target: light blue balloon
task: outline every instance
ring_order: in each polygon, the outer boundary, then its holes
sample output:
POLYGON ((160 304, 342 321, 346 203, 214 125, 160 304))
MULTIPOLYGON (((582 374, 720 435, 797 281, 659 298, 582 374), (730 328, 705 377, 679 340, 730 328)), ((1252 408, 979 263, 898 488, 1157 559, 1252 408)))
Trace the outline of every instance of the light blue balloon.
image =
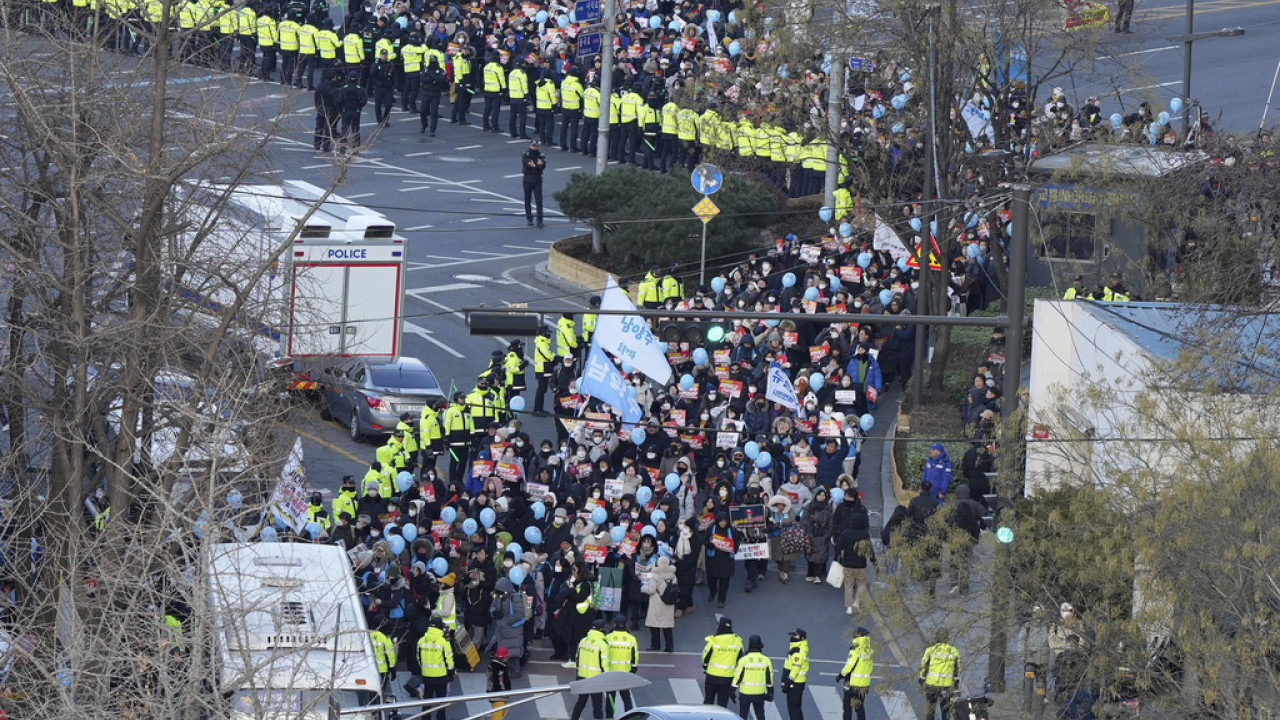
POLYGON ((769 468, 772 462, 772 458, 769 452, 762 451, 756 458, 756 464, 759 469, 763 470, 769 468))
POLYGON ((903 272, 907 271, 908 267, 908 257, 904 256, 898 259, 896 263, 897 267, 903 272))
POLYGON ((496 512, 491 508, 484 508, 479 515, 481 524, 487 529, 492 527, 496 521, 496 512))
POLYGON ((654 30, 661 28, 662 24, 662 17, 659 15, 654 15, 649 18, 649 27, 654 30))
POLYGON ((243 494, 237 489, 233 488, 226 494, 226 503, 227 507, 234 511, 238 511, 242 507, 243 501, 243 494))
POLYGON ((810 388, 816 391, 821 389, 825 383, 825 377, 819 373, 815 373, 809 377, 809 382, 810 388))
POLYGON ((728 50, 730 57, 734 57, 738 56, 741 52, 741 47, 738 41, 735 40, 730 43, 728 50))
POLYGON ((651 488, 647 486, 641 486, 636 493, 637 502, 641 505, 647 505, 652 500, 653 492, 651 488))
POLYGON ((1178 97, 1174 97, 1170 102, 1170 110, 1175 113, 1183 111, 1184 104, 1182 99, 1178 97))
POLYGON ((736 10, 731 10, 728 16, 728 23, 732 25, 736 25, 738 21, 736 10))
POLYGON ((875 417, 869 413, 862 415, 859 420, 859 427, 865 432, 872 430, 875 424, 875 417))
POLYGON ((721 19, 721 14, 719 10, 714 9, 710 9, 707 13, 707 18, 713 23, 718 23, 721 19))
POLYGON ((441 520, 451 525, 456 520, 457 514, 456 509, 447 505, 446 507, 441 510, 441 520))
POLYGON ((754 460, 757 458, 760 452, 760 448, 758 443, 754 441, 748 441, 744 447, 744 453, 749 459, 754 460))
MULTIPOLYGON (((681 23, 676 20, 672 20, 668 25, 668 29, 675 32, 679 31, 681 27, 681 23)), ((679 47, 678 43, 673 46, 673 51, 675 47, 679 47)))
POLYGON ((260 541, 265 542, 277 542, 278 538, 278 534, 275 528, 270 526, 266 526, 260 531, 259 536, 260 541))
POLYGON ((1123 122, 1123 116, 1118 112, 1112 114, 1109 119, 1113 129, 1118 129, 1122 126, 1123 122))
POLYGON ((824 206, 819 209, 818 213, 820 218, 823 222, 830 222, 834 215, 833 208, 826 206, 824 206))
POLYGON ((885 289, 880 291, 878 297, 882 305, 887 307, 893 301, 893 292, 887 289, 885 289))
POLYGON ((976 243, 970 243, 966 249, 966 255, 971 259, 977 259, 980 255, 981 251, 979 245, 976 243))
POLYGON ((865 269, 869 268, 873 260, 872 254, 868 252, 861 252, 857 258, 857 264, 860 268, 865 269))
POLYGON ((844 490, 838 487, 833 487, 830 492, 830 496, 833 503, 838 503, 842 501, 844 497, 844 490))
POLYGON ((518 566, 514 566, 509 571, 507 577, 516 588, 518 588, 522 585, 526 578, 526 573, 524 569, 518 566))
POLYGON ((797 283, 797 279, 794 273, 787 272, 782 278, 782 282, 783 286, 788 288, 792 287, 797 283))
POLYGON ((629 362, 623 361, 621 365, 621 368, 624 373, 629 375, 633 373, 635 369, 633 365, 629 362))
POLYGON ((678 42, 673 44, 671 51, 673 57, 680 55, 683 49, 683 44, 678 42))
POLYGON ((517 562, 518 562, 524 551, 521 545, 514 541, 507 544, 503 549, 503 553, 511 553, 517 562))
POLYGON ((473 535, 478 531, 479 527, 477 521, 472 518, 468 518, 462 522, 462 526, 463 530, 468 536, 473 535))
POLYGON ((442 577, 448 573, 448 562, 443 557, 437 557, 431 561, 431 571, 438 577, 442 577))
POLYGON ((828 281, 832 292, 837 292, 842 288, 842 283, 840 279, 833 275, 828 277, 828 281))
POLYGON ((874 106, 872 113, 874 119, 881 119, 886 115, 886 111, 883 105, 878 104, 874 106))
POLYGON ((1158 121, 1160 125, 1164 125, 1169 123, 1171 118, 1170 114, 1166 111, 1161 111, 1157 117, 1158 121))
POLYGON ((711 281, 710 286, 713 292, 718 294, 722 292, 726 285, 725 279, 721 277, 714 277, 711 281))
POLYGON ((680 380, 680 387, 686 391, 690 390, 694 387, 695 381, 691 374, 685 373, 680 380))
POLYGON ((599 526, 604 524, 608 518, 608 512, 603 508, 597 507, 592 510, 590 517, 593 523, 599 526))
POLYGON ((538 527, 530 526, 525 529, 524 536, 525 540, 532 545, 539 545, 542 541, 542 534, 538 527))
POLYGON ((774 319, 765 320, 765 325, 768 327, 775 327, 779 324, 779 320, 774 319))
POLYGON ((407 491, 412 485, 414 477, 412 473, 405 471, 401 471, 396 478, 395 484, 398 492, 403 493, 407 491))
POLYGON ((891 97, 891 106, 896 110, 901 110, 907 105, 907 97, 904 93, 891 97))
POLYGON ((645 442, 647 438, 647 433, 644 428, 637 427, 631 431, 630 436, 631 441, 634 445, 639 446, 645 442))
POLYGON ((613 543, 620 543, 625 539, 626 533, 625 529, 620 526, 616 526, 610 530, 610 537, 613 543))
POLYGON ((681 484, 680 477, 675 473, 671 473, 665 478, 664 486, 668 493, 674 493, 680 488, 681 484))
POLYGON ((805 301, 816 301, 819 296, 819 290, 815 287, 810 287, 805 290, 804 297, 805 301))
POLYGON ((519 412, 524 410, 526 406, 526 402, 523 397, 518 395, 511 398, 509 405, 511 410, 514 411, 519 412))
POLYGON ((416 525, 411 523, 407 525, 402 529, 402 533, 406 541, 411 543, 417 539, 418 535, 418 529, 416 525))
POLYGON ((902 121, 894 124, 891 128, 891 132, 896 135, 905 133, 905 127, 902 121))
POLYGON ((404 552, 406 544, 405 539, 399 535, 392 535, 387 540, 389 547, 394 555, 398 556, 404 552))
POLYGON ((918 232, 922 229, 923 225, 919 217, 912 217, 909 221, 909 225, 914 231, 918 232))
POLYGON ((540 502, 535 502, 532 507, 533 517, 538 520, 542 520, 545 516, 546 508, 544 504, 540 502))
POLYGON ((905 69, 900 72, 899 78, 901 82, 906 82, 910 80, 912 76, 910 70, 905 69))
POLYGON ((666 514, 664 510, 660 509, 654 509, 650 515, 650 520, 655 526, 658 521, 666 519, 666 514))
POLYGON ((570 24, 570 17, 564 14, 562 14, 557 17, 557 26, 561 29, 567 28, 570 24))
POLYGON ((656 538, 657 534, 656 532, 656 528, 650 525, 647 525, 642 528, 641 532, 641 536, 647 536, 656 538))
POLYGON ((841 223, 838 229, 840 236, 844 237, 848 237, 852 235, 853 231, 852 227, 850 223, 845 222, 841 223))
POLYGON ((706 350, 700 347, 694 349, 692 353, 692 358, 696 365, 705 365, 708 360, 708 356, 706 350))
POLYGON ((536 13, 535 20, 538 24, 542 24, 546 23, 549 17, 548 13, 544 10, 541 10, 536 13))
POLYGON ((766 17, 763 21, 763 26, 766 28, 772 28, 774 21, 772 17, 766 17))
POLYGON ((936 220, 930 220, 930 231, 931 235, 936 236, 938 235, 938 225, 936 220))
POLYGON ((577 21, 576 15, 576 11, 571 8, 568 13, 571 23, 576 23, 577 21))

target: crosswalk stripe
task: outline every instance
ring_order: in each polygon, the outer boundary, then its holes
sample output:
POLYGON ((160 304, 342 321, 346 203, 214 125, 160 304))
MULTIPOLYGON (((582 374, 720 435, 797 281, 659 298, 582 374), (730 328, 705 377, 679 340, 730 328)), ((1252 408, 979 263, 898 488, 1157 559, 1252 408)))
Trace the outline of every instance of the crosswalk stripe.
MULTIPOLYGON (((482 670, 472 673, 459 673, 460 694, 468 695, 486 692, 486 674, 482 670)), ((489 703, 485 701, 475 700, 466 703, 467 712, 468 716, 478 713, 489 708, 489 703)))
POLYGON ((842 716, 842 693, 834 687, 827 685, 819 685, 811 683, 806 686, 811 693, 816 704, 824 720, 840 720, 842 716))
POLYGON ((889 720, 918 720, 918 715, 904 692, 899 690, 881 690, 879 694, 885 707, 889 720))
MULTIPOLYGON (((559 693, 536 700, 535 705, 540 716, 545 719, 550 718, 567 718, 569 714, 565 701, 563 693, 559 693)), ((551 687, 559 684, 555 676, 527 674, 530 687, 551 687)))
MULTIPOLYGON (((764 704, 765 712, 765 716, 766 720, 782 720, 782 717, 776 702, 767 702, 764 704)), ((785 704, 785 697, 780 698, 785 704)))
POLYGON ((688 678, 673 678, 669 680, 676 702, 680 704, 701 704, 704 696, 700 684, 696 679, 688 678))

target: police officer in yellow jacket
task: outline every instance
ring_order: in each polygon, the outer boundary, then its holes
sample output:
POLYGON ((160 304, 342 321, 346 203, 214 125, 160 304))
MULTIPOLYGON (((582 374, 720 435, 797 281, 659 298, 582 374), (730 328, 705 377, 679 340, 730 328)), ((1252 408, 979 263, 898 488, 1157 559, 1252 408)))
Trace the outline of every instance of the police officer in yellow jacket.
POLYGON ((716 634, 707 637, 702 657, 702 665, 704 672, 704 704, 715 704, 727 708, 734 688, 733 680, 738 662, 743 652, 743 643, 741 637, 733 633, 733 624, 730 618, 722 617, 718 624, 716 634))
POLYGON ((323 529, 328 530, 331 524, 331 519, 323 504, 322 494, 318 492, 314 492, 309 495, 307 510, 308 520, 319 524, 323 529))
POLYGON ((523 393, 527 388, 526 369, 530 363, 524 356, 524 343, 521 339, 511 340, 508 346, 508 350, 504 358, 504 366, 509 378, 509 395, 514 396, 523 393))
MULTIPOLYGON (((577 676, 580 680, 596 676, 607 670, 608 658, 608 645, 604 632, 608 622, 602 618, 597 618, 585 637, 579 644, 576 659, 577 676)), ((580 720, 589 697, 592 703, 593 716, 598 720, 604 717, 604 700, 603 693, 579 694, 569 720, 580 720)))
POLYGON ((482 82, 485 99, 482 118, 483 122, 483 130, 491 132, 500 132, 500 114, 502 102, 506 94, 507 83, 506 72, 497 53, 491 53, 488 57, 482 72, 482 82))
POLYGON ((357 502, 358 490, 353 476, 349 475, 343 477, 339 492, 331 501, 330 514, 333 521, 339 521, 343 513, 349 514, 352 523, 358 515, 357 508, 357 502))
POLYGON ((390 683, 395 680, 397 675, 396 671, 397 655, 395 642, 384 632, 386 628, 385 624, 380 624, 377 628, 371 631, 370 638, 374 648, 376 660, 384 691, 389 689, 390 683))
POLYGON ((554 370, 555 356, 553 351, 549 328, 542 324, 536 331, 534 342, 535 347, 533 362, 535 375, 537 382, 535 393, 533 411, 538 413, 545 412, 545 396, 549 386, 551 377, 554 370))
POLYGON ((577 353, 579 346, 574 315, 570 313, 564 313, 557 323, 557 354, 562 358, 568 355, 577 353))
POLYGON ((941 706, 943 720, 947 720, 951 696, 960 674, 960 662, 958 650, 948 642, 948 633, 944 628, 935 633, 934 644, 926 648, 922 657, 919 674, 919 683, 924 692, 926 701, 926 710, 923 720, 934 720, 937 708, 941 706))
POLYGON ((593 81, 583 92, 583 120, 581 136, 581 149, 583 154, 589 156, 596 156, 598 147, 598 133, 602 98, 597 79, 593 81))
POLYGON ((576 68, 570 68, 559 89, 561 106, 563 117, 561 124, 559 136, 559 146, 562 151, 578 152, 578 137, 580 129, 584 88, 576 68))
POLYGON ((842 720, 853 720, 852 715, 856 714, 856 720, 866 720, 865 702, 869 689, 874 662, 874 651, 871 646, 868 628, 861 627, 856 628, 846 663, 838 676, 838 683, 844 685, 843 709, 842 720))
POLYGON ((773 701, 773 681, 771 660, 763 654, 763 642, 759 635, 751 635, 748 640, 747 653, 740 658, 736 665, 731 688, 739 694, 740 708, 739 713, 742 720, 748 720, 752 709, 754 708, 757 720, 765 720, 764 703, 773 701))
MULTIPOLYGON (((446 697, 449 683, 455 676, 453 654, 450 641, 445 634, 445 623, 439 616, 430 619, 430 627, 418 642, 417 647, 422 676, 421 697, 425 699, 446 697)), ((446 711, 444 706, 434 714, 437 720, 445 720, 446 711)), ((429 713, 424 717, 431 718, 433 713, 429 713)))
POLYGON ((535 120, 536 130, 543 146, 550 147, 553 143, 554 117, 557 106, 558 94, 555 82, 551 76, 547 75, 538 80, 535 85, 535 120))
POLYGON ((801 628, 797 628, 790 633, 788 652, 783 664, 782 690, 785 697, 789 720, 803 720, 802 706, 809 668, 809 648, 806 631, 801 628))
POLYGON ((449 480, 455 482, 462 480, 462 474, 469 460, 468 450, 473 426, 472 418, 465 405, 465 395, 461 392, 455 392, 451 398, 452 402, 442 413, 441 428, 447 441, 449 453, 449 480))
MULTIPOLYGON (((594 312, 584 313, 582 321, 582 347, 589 347, 595 331, 598 320, 598 315, 594 312)), ((589 304, 593 309, 597 309, 601 306, 602 300, 601 296, 594 295, 589 298, 589 304)))
POLYGON ((638 286, 638 302, 644 309, 655 309, 661 306, 661 296, 659 288, 659 275, 661 268, 657 265, 653 265, 638 286))
MULTIPOLYGON (((618 612, 613 619, 613 629, 605 638, 608 661, 606 670, 636 673, 638 668, 639 652, 638 643, 634 635, 627 630, 627 622, 626 615, 618 612)), ((630 711, 635 705, 630 690, 623 690, 618 693, 626 711, 630 711)), ((612 697, 609 697, 610 705, 616 707, 612 697)))
POLYGON ((1084 281, 1083 276, 1078 274, 1073 279, 1073 283, 1071 287, 1067 289, 1063 296, 1063 300, 1089 299, 1088 294, 1084 290, 1084 281))

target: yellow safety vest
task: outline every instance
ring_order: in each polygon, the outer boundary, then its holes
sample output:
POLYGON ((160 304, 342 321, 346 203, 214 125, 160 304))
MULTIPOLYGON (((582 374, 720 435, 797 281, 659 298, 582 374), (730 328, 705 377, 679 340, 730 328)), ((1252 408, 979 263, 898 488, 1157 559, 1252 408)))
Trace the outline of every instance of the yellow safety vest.
POLYGON ((946 643, 936 643, 925 650, 920 667, 920 675, 926 686, 948 688, 952 686, 955 678, 960 673, 959 654, 956 648, 946 643))
POLYGON ((552 342, 550 337, 541 335, 537 335, 534 341, 534 365, 535 373, 542 374, 547 371, 547 364, 554 359, 554 355, 552 351, 552 342))
POLYGON ((404 70, 407 73, 417 73, 421 71, 423 59, 425 54, 425 48, 422 46, 411 44, 403 46, 401 50, 403 60, 404 70))
MULTIPOLYGON (((471 66, 469 60, 459 54, 453 58, 453 75, 455 84, 460 84, 465 83, 471 72, 471 66)), ((442 61, 441 66, 445 66, 442 61)))
POLYGON ((557 322, 557 348, 561 357, 567 356, 578 347, 575 324, 574 320, 562 316, 557 322))
POLYGON ((630 633, 624 630, 615 630, 604 637, 608 647, 608 661, 606 670, 630 672, 638 666, 638 644, 636 638, 630 633))
POLYGON ((459 432, 468 433, 473 429, 473 425, 470 414, 466 412, 466 408, 462 405, 452 404, 443 412, 443 431, 447 433, 459 432))
POLYGON ((388 55, 387 60, 394 61, 397 57, 397 49, 394 43, 390 40, 386 38, 381 38, 375 43, 374 58, 378 58, 383 50, 387 51, 388 55))
POLYGON ((277 28, 276 21, 269 16, 260 16, 257 20, 257 27, 258 41, 260 46, 266 48, 274 47, 277 40, 277 28))
POLYGON ((466 405, 472 418, 473 427, 481 427, 488 414, 487 399, 487 393, 482 392, 479 388, 475 388, 463 399, 466 405), (477 420, 481 422, 477 425, 477 420))
POLYGON ((353 32, 344 36, 342 41, 344 53, 344 60, 349 65, 357 65, 363 63, 365 55, 363 41, 359 34, 353 32))
POLYGON ((601 97, 599 89, 594 87, 588 87, 583 93, 583 97, 584 117, 591 119, 598 119, 600 116, 600 105, 601 97))
POLYGON ((255 34, 256 30, 256 14, 254 10, 248 7, 242 7, 238 12, 238 34, 242 36, 251 36, 255 34))
POLYGON ((337 55, 337 50, 341 42, 335 31, 325 29, 316 33, 315 38, 315 42, 318 53, 321 58, 331 60, 336 59, 337 55))
POLYGON ((556 102, 556 88, 554 82, 548 78, 536 84, 535 101, 535 106, 537 110, 553 110, 556 102))
POLYGON ((677 135, 679 124, 679 115, 680 107, 675 103, 670 101, 662 106, 662 119, 661 132, 665 135, 677 135))
POLYGON ((379 630, 375 630, 371 632, 371 638, 374 648, 379 672, 385 674, 392 668, 394 668, 397 662, 395 645, 392 640, 379 630))
POLYGON ((698 115, 694 110, 687 108, 681 108, 677 114, 677 130, 678 138, 682 141, 695 141, 697 138, 697 131, 698 115))
POLYGON ((618 93, 611 93, 609 104, 609 122, 611 126, 615 126, 620 123, 621 109, 623 99, 618 93))
POLYGON ((668 299, 676 299, 678 300, 682 298, 682 291, 680 283, 674 276, 665 276, 661 282, 661 290, 659 300, 664 302, 668 299))
POLYGON ((732 686, 737 689, 743 695, 765 695, 772 684, 772 665, 768 657, 758 652, 750 652, 741 658, 736 665, 732 686))
POLYGON ((651 303, 655 303, 660 301, 658 289, 658 278, 650 272, 645 277, 639 284, 638 289, 638 299, 640 304, 651 303))
POLYGON ((639 109, 639 105, 643 102, 639 95, 633 92, 627 92, 621 97, 620 106, 620 115, 622 123, 634 122, 637 118, 639 109))
POLYGON ((607 648, 605 644, 603 634, 598 630, 592 629, 584 639, 580 642, 577 659, 577 670, 579 678, 589 678, 601 674, 604 670, 603 666, 607 660, 607 648))
POLYGON ((722 634, 707 637, 703 655, 706 674, 715 677, 734 677, 738 661, 743 651, 743 641, 738 635, 722 634))
POLYGON ((300 26, 297 32, 298 47, 300 55, 314 55, 316 52, 316 36, 318 32, 317 28, 307 23, 300 26))
POLYGON ((839 676, 846 678, 849 686, 854 687, 869 687, 874 663, 874 654, 869 637, 865 636, 854 639, 846 663, 839 676))
MULTIPOLYGON (((560 89, 562 107, 566 110, 577 110, 581 108, 584 91, 580 80, 574 76, 569 76, 563 82, 560 89)), ((598 97, 597 99, 597 110, 598 108, 598 97)))
POLYGON ((281 22, 277 25, 280 49, 286 52, 297 51, 299 48, 299 34, 300 26, 296 21, 290 20, 286 20, 281 22))
POLYGON ((447 676, 453 669, 453 653, 449 642, 440 628, 430 627, 419 641, 417 646, 423 678, 439 678, 447 676))
POLYGON ((492 93, 498 93, 503 91, 507 87, 506 78, 501 64, 495 61, 491 61, 484 66, 483 70, 484 88, 485 92, 492 93))
POLYGON ((809 649, 807 640, 791 641, 783 666, 787 679, 794 683, 805 683, 809 666, 809 649))
POLYGON ((524 99, 528 94, 528 77, 524 70, 518 68, 511 71, 507 80, 507 88, 510 99, 515 100, 524 99))
POLYGON ((1063 300, 1074 300, 1083 293, 1078 292, 1076 288, 1073 286, 1066 291, 1063 296, 1063 300))
POLYGON ((331 517, 334 522, 340 519, 342 513, 346 513, 350 515, 353 521, 357 516, 357 507, 356 494, 353 492, 340 491, 334 498, 331 503, 331 517))
POLYGON ((736 139, 737 149, 739 156, 746 157, 751 157, 755 155, 754 139, 755 133, 755 129, 750 120, 743 119, 738 122, 736 139))

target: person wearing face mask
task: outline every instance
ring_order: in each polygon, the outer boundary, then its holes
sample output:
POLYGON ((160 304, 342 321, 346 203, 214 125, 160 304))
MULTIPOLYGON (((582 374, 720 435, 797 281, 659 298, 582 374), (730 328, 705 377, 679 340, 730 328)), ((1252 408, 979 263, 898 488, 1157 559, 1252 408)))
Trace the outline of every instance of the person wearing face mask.
POLYGON ((724 482, 730 485, 736 484, 736 471, 730 465, 728 461, 728 457, 725 452, 721 451, 716 454, 713 465, 706 475, 706 482, 710 485, 714 486, 720 482, 724 482))
POLYGON ((859 391, 861 397, 865 398, 865 411, 875 410, 877 396, 883 387, 883 380, 880 367, 876 357, 869 352, 873 346, 870 339, 861 340, 862 333, 860 328, 860 343, 855 347, 854 355, 846 368, 846 373, 853 378, 853 384, 859 391))
POLYGON ((680 597, 676 604, 674 613, 676 618, 696 612, 693 598, 698 572, 698 567, 702 557, 702 534, 698 530, 698 519, 691 519, 679 523, 677 539, 673 546, 672 554, 674 561, 676 581, 679 589, 680 597))
MULTIPOLYGON (((755 393, 751 391, 743 416, 746 432, 751 435, 762 434, 768 432, 771 420, 766 400, 761 397, 755 397, 755 393)), ((754 386, 751 390, 758 390, 754 386)))
POLYGON ((357 505, 358 512, 376 519, 387 512, 387 504, 380 492, 381 483, 377 480, 365 480, 365 496, 361 497, 357 505))
POLYGON ((815 480, 818 485, 829 488, 834 487, 844 468, 844 461, 848 454, 849 449, 846 439, 842 436, 838 438, 826 438, 815 454, 817 458, 817 472, 815 480))

